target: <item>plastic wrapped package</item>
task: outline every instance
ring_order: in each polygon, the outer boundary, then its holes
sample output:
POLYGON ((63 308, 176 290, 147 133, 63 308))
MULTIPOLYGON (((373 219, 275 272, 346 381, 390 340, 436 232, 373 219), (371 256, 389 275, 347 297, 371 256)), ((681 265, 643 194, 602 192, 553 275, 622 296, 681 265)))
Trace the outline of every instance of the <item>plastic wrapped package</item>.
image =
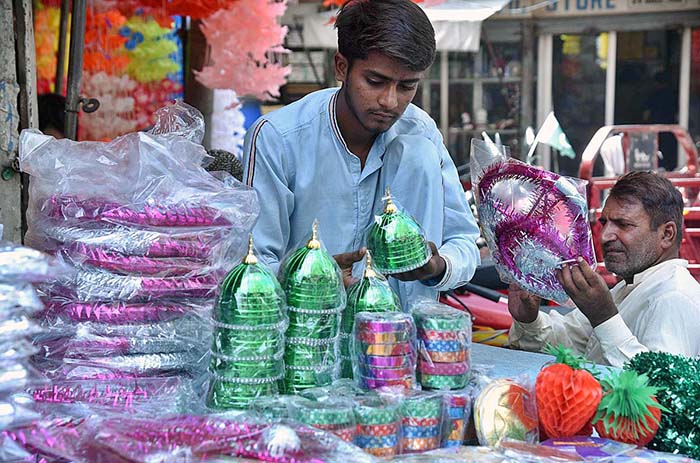
POLYGON ((354 443, 366 452, 379 457, 390 457, 400 454, 401 428, 402 420, 400 404, 391 402, 378 397, 357 398, 354 410, 357 427, 357 435, 354 443))
POLYGON ((424 231, 415 219, 399 208, 392 200, 388 187, 384 198, 385 204, 383 213, 375 218, 367 233, 367 246, 374 258, 376 267, 383 275, 388 275, 410 271, 421 267, 427 263, 432 256, 424 231))
POLYGON ((191 463, 236 457, 249 458, 253 460, 283 463, 371 463, 377 460, 329 433, 292 422, 271 423, 248 420, 232 420, 203 416, 180 416, 172 418, 152 419, 138 419, 121 417, 68 419, 39 422, 30 426, 2 436, 31 450, 34 455, 61 458, 65 461, 86 462, 104 461, 142 463, 168 461, 191 463))
POLYGON ((466 429, 471 418, 472 402, 472 389, 468 388, 460 391, 452 391, 444 393, 447 411, 446 422, 442 443, 442 447, 458 447, 464 444, 466 429))
POLYGON ((156 323, 128 324, 117 324, 90 322, 68 323, 60 319, 55 320, 51 326, 47 326, 45 332, 35 338, 35 342, 40 348, 40 357, 58 359, 65 357, 75 358, 124 354, 175 352, 196 349, 203 351, 205 348, 203 343, 210 339, 210 327, 206 319, 192 314, 181 318, 156 323))
POLYGON ((43 386, 29 388, 27 392, 35 402, 37 408, 45 414, 62 413, 74 416, 88 416, 92 414, 103 416, 110 414, 124 414, 144 416, 159 416, 179 414, 194 411, 192 406, 198 403, 191 379, 181 377, 153 377, 151 378, 124 378, 97 380, 72 379, 68 380, 55 380, 43 386))
POLYGON ((296 396, 267 396, 256 398, 249 403, 249 412, 270 420, 274 420, 286 418, 292 418, 295 412, 294 412, 291 398, 296 396))
POLYGON ((387 461, 394 463, 516 463, 493 449, 487 447, 471 446, 462 446, 445 449, 440 449, 417 454, 410 454, 397 456, 387 461))
POLYGON ((211 260, 218 252, 219 244, 230 231, 226 228, 191 228, 139 229, 111 224, 89 224, 71 225, 63 221, 55 221, 39 218, 36 224, 38 229, 42 231, 41 235, 29 234, 26 238, 28 244, 52 252, 60 251, 70 256, 87 256, 97 252, 104 252, 119 255, 141 257, 181 259, 211 260))
POLYGON ((50 296, 55 297, 73 298, 85 302, 94 302, 118 300, 124 301, 162 299, 169 299, 181 300, 185 298, 202 299, 213 298, 221 277, 215 272, 205 275, 198 275, 162 278, 125 275, 120 275, 100 270, 81 270, 75 272, 71 278, 67 280, 63 278, 47 291, 50 296))
MULTIPOLYGON (((103 257, 97 250, 118 252, 126 256, 168 257, 177 258, 206 257, 209 265, 221 268, 229 258, 242 250, 244 238, 252 227, 259 210, 255 192, 234 180, 224 181, 214 178, 201 167, 202 160, 207 156, 203 147, 176 134, 164 134, 163 130, 172 125, 158 120, 159 136, 141 132, 124 135, 108 143, 56 140, 34 131, 24 131, 20 138, 20 162, 22 170, 31 175, 28 242, 41 249, 68 248, 72 254, 103 257), (94 249, 75 249, 77 244, 89 245, 94 249)), ((162 113, 165 118, 170 112, 184 110, 193 125, 203 125, 203 121, 193 108, 175 106, 162 113)), ((107 266, 116 265, 124 269, 136 263, 120 262, 110 255, 111 261, 107 266)), ((183 125, 180 135, 188 133, 183 125)))
POLYGON ((9 242, 0 240, 0 282, 7 284, 14 282, 18 283, 37 282, 45 281, 52 278, 57 274, 68 271, 69 267, 59 260, 37 250, 22 246, 9 242))
POLYGON ((407 394, 400 403, 402 421, 401 448, 403 453, 418 453, 439 448, 441 445, 446 423, 447 403, 443 394, 431 392, 414 391, 407 394))
POLYGON ((32 285, 28 283, 7 283, 0 280, 0 321, 12 320, 19 316, 34 314, 41 311, 44 307, 36 291, 32 285))
POLYGON ((348 379, 353 377, 352 365, 351 342, 355 316, 359 312, 378 312, 401 311, 401 306, 398 297, 390 286, 386 278, 374 269, 372 263, 371 252, 367 251, 364 261, 364 267, 361 278, 347 288, 347 303, 342 315, 341 326, 340 356, 341 360, 341 376, 348 379))
POLYGON ((366 389, 373 389, 396 386, 405 389, 412 389, 415 383, 416 345, 416 331, 412 316, 401 312, 360 312, 356 314, 352 342, 353 363, 354 377, 359 386, 366 389))
POLYGON ((196 144, 201 144, 205 134, 205 127, 204 118, 199 110, 183 102, 180 102, 159 108, 155 111, 154 116, 155 122, 149 133, 156 135, 172 136, 172 135, 184 137, 196 144))
POLYGON ((213 316, 215 330, 211 350, 209 391, 207 401, 208 406, 218 409, 245 409, 252 400, 262 396, 277 395, 279 391, 279 381, 285 377, 284 358, 284 333, 288 325, 284 291, 274 274, 258 260, 254 253, 252 236, 250 236, 248 252, 242 262, 231 270, 222 282, 213 316))
POLYGON ((360 397, 367 397, 375 393, 372 391, 367 391, 359 387, 352 379, 343 378, 335 381, 329 386, 311 388, 304 391, 299 395, 316 401, 321 401, 343 397, 341 398, 354 399, 360 397))
POLYGON ((25 388, 33 384, 37 384, 45 382, 45 377, 37 369, 32 366, 26 358, 21 359, 7 360, 0 361, 0 397, 16 391, 21 391, 25 388))
POLYGON ((412 313, 416 324, 418 345, 418 353, 417 372, 418 380, 424 389, 461 389, 465 387, 469 377, 472 324, 469 314, 432 300, 421 300, 412 307, 412 313))
POLYGON ((60 251, 67 261, 77 267, 91 267, 122 275, 136 274, 143 276, 182 276, 190 274, 197 275, 205 274, 212 270, 204 260, 185 257, 159 257, 129 256, 107 250, 80 245, 75 245, 60 251))
POLYGON ((160 375, 175 376, 204 374, 207 359, 206 350, 212 339, 207 307, 212 305, 218 285, 233 257, 243 254, 245 237, 255 222, 259 209, 255 192, 227 175, 216 179, 201 167, 207 153, 200 144, 203 119, 197 110, 181 103, 161 109, 153 133, 131 133, 107 143, 55 140, 31 130, 21 134, 20 165, 31 177, 27 243, 69 261, 75 272, 45 283, 41 288, 49 307, 42 321, 50 332, 41 337, 41 365, 55 379, 79 379, 102 380, 160 375))
POLYGON ((564 439, 549 439, 541 443, 547 449, 563 452, 571 452, 583 461, 594 461, 620 463, 636 462, 651 463, 695 463, 699 461, 681 454, 661 452, 643 448, 639 448, 633 444, 623 443, 604 438, 585 436, 575 436, 564 439))
POLYGON ((579 179, 566 177, 528 165, 515 159, 511 159, 477 139, 472 139, 471 152, 471 169, 473 189, 483 234, 502 280, 508 282, 514 282, 531 293, 562 303, 568 302, 568 297, 554 275, 556 269, 581 257, 594 267, 596 263, 589 223, 585 188, 586 182, 579 179))
POLYGON ((46 378, 30 363, 30 357, 37 352, 37 348, 29 340, 43 332, 42 328, 32 317, 42 310, 43 306, 36 291, 30 283, 44 281, 54 277, 56 272, 63 272, 66 268, 62 262, 38 251, 6 242, 0 241, 0 430, 20 426, 40 416, 33 409, 34 403, 30 396, 23 393, 25 388, 46 383, 46 378))
POLYGON ((284 258, 280 267, 279 278, 286 296, 289 322, 286 333, 285 362, 286 374, 283 383, 285 393, 297 393, 312 387, 328 385, 339 377, 339 336, 341 316, 346 304, 346 294, 340 269, 335 261, 323 247, 318 234, 318 223, 314 222, 310 238, 284 258))
MULTIPOLYGON (((579 462, 586 461, 571 449, 557 449, 533 443, 510 439, 504 439, 497 446, 498 451, 511 461, 534 463, 550 463, 579 462)), ((605 462, 611 461, 606 459, 605 462)))
POLYGON ((41 327, 26 315, 24 314, 17 314, 12 318, 10 318, 0 321, 0 334, 1 344, 6 344, 38 334, 42 331, 41 327))
POLYGON ((159 302, 131 303, 117 300, 110 302, 81 302, 68 299, 64 300, 53 298, 50 303, 46 313, 46 318, 61 318, 69 320, 75 323, 86 322, 93 322, 109 324, 133 324, 169 321, 194 313, 199 314, 210 312, 210 308, 205 306, 166 301, 159 302))
POLYGON ((45 461, 50 463, 68 461, 85 462, 79 450, 80 440, 86 427, 86 419, 78 418, 61 417, 53 419, 41 419, 30 423, 26 426, 4 431, 0 434, 2 438, 2 449, 9 449, 13 454, 20 455, 22 451, 26 452, 26 461, 45 461))
POLYGON ((518 381, 507 379, 499 379, 486 383, 475 397, 473 409, 474 421, 479 444, 493 447, 505 439, 514 439, 529 443, 538 443, 539 437, 538 418, 534 390, 518 381))
POLYGON ((342 398, 319 401, 315 401, 300 397, 295 397, 291 400, 292 408, 292 418, 307 425, 332 433, 344 441, 350 443, 354 442, 357 434, 357 430, 352 401, 342 398))

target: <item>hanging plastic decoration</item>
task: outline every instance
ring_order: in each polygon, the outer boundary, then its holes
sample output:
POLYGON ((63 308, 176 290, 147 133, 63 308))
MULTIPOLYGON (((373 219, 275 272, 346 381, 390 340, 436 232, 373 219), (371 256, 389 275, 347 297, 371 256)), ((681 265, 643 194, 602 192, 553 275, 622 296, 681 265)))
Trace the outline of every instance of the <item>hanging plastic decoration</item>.
MULTIPOLYGON (((347 0, 323 0, 323 7, 340 7, 349 2, 347 0)), ((443 3, 447 0, 413 0, 415 3, 419 3, 426 7, 438 5, 443 3)))
POLYGON ((368 232, 367 247, 372 252, 377 269, 382 273, 387 275, 410 271, 425 265, 432 256, 423 231, 419 224, 409 215, 402 211, 394 204, 388 186, 384 198, 386 202, 383 214, 377 217, 368 232))
POLYGON ((129 63, 130 59, 125 52, 124 45, 126 38, 120 35, 119 30, 128 19, 116 10, 110 10, 103 13, 97 12, 93 9, 86 9, 86 21, 84 63, 83 68, 84 72, 96 73, 102 71, 112 74, 120 73, 129 63))
POLYGON ((135 110, 135 101, 132 95, 138 84, 127 75, 117 76, 102 71, 95 74, 85 74, 83 81, 83 90, 86 94, 99 99, 101 103, 100 109, 93 113, 83 115, 80 122, 81 138, 95 140, 108 140, 117 135, 134 131, 139 128, 137 120, 133 119, 132 115, 135 110))
POLYGON ((145 20, 140 17, 131 17, 120 30, 120 34, 127 39, 124 46, 131 61, 126 71, 132 78, 141 83, 160 81, 166 79, 168 75, 179 70, 179 64, 170 57, 178 50, 177 44, 167 38, 172 29, 162 27, 153 19, 145 20))
POLYGON ((274 2, 267 0, 236 2, 228 9, 218 11, 202 22, 202 31, 211 49, 210 64, 195 74, 198 80, 206 87, 220 89, 233 89, 239 96, 250 95, 265 100, 279 96, 279 87, 285 83, 285 78, 291 71, 290 66, 283 66, 271 59, 271 54, 288 52, 282 46, 288 28, 278 24, 277 18, 283 14, 286 8, 286 2, 274 2))
POLYGON ((561 176, 554 173, 533 167, 514 159, 506 158, 504 154, 477 139, 472 139, 471 152, 472 182, 483 233, 501 278, 505 281, 512 281, 530 292, 559 303, 567 303, 568 297, 555 277, 555 269, 582 257, 592 266, 596 264, 588 218, 584 181, 561 176))
POLYGON ((240 159, 242 158, 244 137, 246 132, 244 127, 245 117, 241 110, 240 104, 235 92, 231 90, 217 90, 213 91, 214 95, 213 100, 213 113, 211 119, 211 141, 210 145, 212 149, 224 150, 230 152, 240 159))
MULTIPOLYGON (((58 40, 58 36, 60 17, 60 12, 59 8, 54 7, 39 3, 35 10, 34 21, 37 79, 37 92, 40 94, 54 91, 54 80, 56 71, 58 40)), ((67 58, 64 69, 68 69, 67 58)), ((70 39, 68 33, 67 42, 68 44, 70 39)))

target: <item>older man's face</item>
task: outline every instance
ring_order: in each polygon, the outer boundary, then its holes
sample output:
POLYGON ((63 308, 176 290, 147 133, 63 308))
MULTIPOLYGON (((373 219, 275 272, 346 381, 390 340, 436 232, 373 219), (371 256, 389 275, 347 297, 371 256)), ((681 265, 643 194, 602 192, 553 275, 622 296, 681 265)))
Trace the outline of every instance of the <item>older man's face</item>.
POLYGON ((633 276, 660 262, 663 251, 661 244, 663 236, 663 227, 658 227, 654 231, 651 226, 651 218, 645 210, 641 202, 633 199, 623 200, 610 197, 606 202, 599 221, 602 226, 602 245, 604 261, 607 270, 631 282, 633 276))

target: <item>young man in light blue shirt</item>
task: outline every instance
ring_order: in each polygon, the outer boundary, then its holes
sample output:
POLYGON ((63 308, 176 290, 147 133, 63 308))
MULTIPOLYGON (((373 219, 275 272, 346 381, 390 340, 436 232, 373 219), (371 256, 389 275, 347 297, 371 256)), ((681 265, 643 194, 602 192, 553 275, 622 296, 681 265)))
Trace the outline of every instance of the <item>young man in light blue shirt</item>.
POLYGON ((423 111, 411 103, 420 81, 436 56, 434 30, 422 9, 410 0, 354 0, 347 3, 337 16, 338 48, 335 58, 335 73, 342 87, 317 91, 298 101, 260 118, 247 132, 244 149, 244 180, 258 191, 262 211, 253 232, 257 248, 264 260, 276 270, 282 258, 308 238, 314 219, 318 217, 320 238, 343 270, 347 286, 352 279, 351 268, 363 258, 366 231, 382 210, 384 190, 389 187, 395 203, 414 217, 425 230, 433 255, 426 265, 413 271, 394 275, 390 280, 406 309, 419 296, 436 299, 439 291, 455 288, 470 280, 480 259, 476 243, 479 231, 466 200, 456 169, 433 120, 423 111))

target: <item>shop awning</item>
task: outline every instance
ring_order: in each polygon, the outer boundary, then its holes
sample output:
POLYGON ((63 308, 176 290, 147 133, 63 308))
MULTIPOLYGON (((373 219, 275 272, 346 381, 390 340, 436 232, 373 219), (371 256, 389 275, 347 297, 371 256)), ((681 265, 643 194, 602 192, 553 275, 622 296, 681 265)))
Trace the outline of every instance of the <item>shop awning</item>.
MULTIPOLYGON (((478 51, 481 27, 481 22, 502 9, 509 0, 481 0, 477 1, 463 0, 447 0, 439 5, 431 5, 423 8, 433 24, 436 34, 437 49, 443 51, 461 51, 474 52, 478 51)), ((336 11, 317 13, 303 13, 295 12, 291 6, 282 21, 290 25, 294 24, 303 26, 302 30, 304 46, 312 48, 337 48, 337 34, 331 23, 336 11)))

